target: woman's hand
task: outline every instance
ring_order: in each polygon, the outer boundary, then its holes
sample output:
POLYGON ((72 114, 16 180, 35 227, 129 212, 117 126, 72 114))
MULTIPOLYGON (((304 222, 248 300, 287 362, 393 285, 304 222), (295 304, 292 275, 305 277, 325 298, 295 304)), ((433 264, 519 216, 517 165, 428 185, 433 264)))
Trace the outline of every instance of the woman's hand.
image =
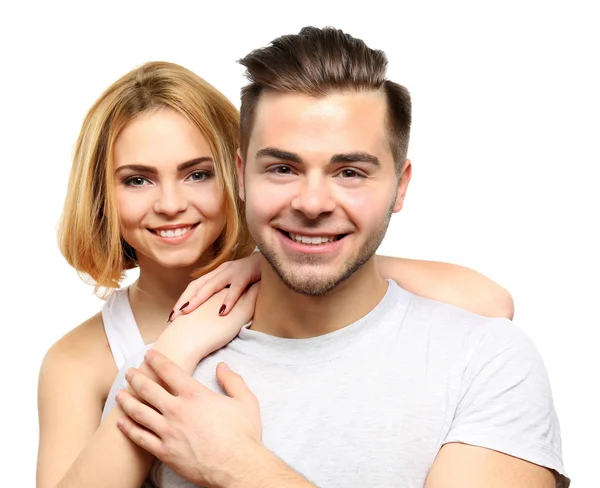
POLYGON ((215 294, 228 287, 219 310, 219 315, 227 315, 248 286, 260 280, 261 274, 261 258, 259 252, 255 252, 251 256, 234 261, 224 263, 209 273, 191 282, 178 300, 168 320, 173 321, 177 316, 188 314, 215 294))
POLYGON ((213 296, 191 313, 180 316, 167 327, 156 342, 153 348, 177 362, 184 370, 191 372, 202 358, 224 346, 237 336, 241 328, 249 322, 253 316, 260 283, 254 283, 249 290, 243 292, 235 305, 227 316, 219 316, 218 311, 228 290, 222 290, 213 296))

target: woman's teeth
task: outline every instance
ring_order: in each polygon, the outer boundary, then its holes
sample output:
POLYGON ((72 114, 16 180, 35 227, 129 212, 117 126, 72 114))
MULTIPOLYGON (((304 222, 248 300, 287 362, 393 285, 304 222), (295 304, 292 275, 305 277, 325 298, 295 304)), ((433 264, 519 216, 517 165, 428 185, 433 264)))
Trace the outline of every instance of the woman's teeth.
POLYGON ((193 226, 189 226, 187 227, 179 228, 175 229, 163 230, 157 230, 156 233, 161 237, 166 238, 170 238, 179 237, 185 234, 191 230, 193 226))

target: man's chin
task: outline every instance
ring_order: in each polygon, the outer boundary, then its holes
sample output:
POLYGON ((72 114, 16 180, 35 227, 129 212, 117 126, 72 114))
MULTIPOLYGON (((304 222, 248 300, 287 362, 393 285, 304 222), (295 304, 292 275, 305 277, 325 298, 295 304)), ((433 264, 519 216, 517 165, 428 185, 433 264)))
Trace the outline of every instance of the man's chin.
POLYGON ((293 292, 304 296, 317 297, 324 296, 330 292, 337 286, 337 282, 321 282, 309 281, 287 280, 283 280, 284 284, 293 292))
POLYGON ((288 268, 274 269, 284 284, 295 293, 303 295, 316 297, 326 295, 347 278, 344 273, 340 273, 338 267, 338 272, 332 273, 324 269, 319 270, 317 266, 292 266, 288 268))

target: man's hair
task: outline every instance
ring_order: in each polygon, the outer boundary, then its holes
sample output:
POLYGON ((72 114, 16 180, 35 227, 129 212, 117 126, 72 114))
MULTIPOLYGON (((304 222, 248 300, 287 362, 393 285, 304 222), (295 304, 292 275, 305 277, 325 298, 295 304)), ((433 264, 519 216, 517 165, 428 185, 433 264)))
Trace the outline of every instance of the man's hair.
POLYGON ((249 142, 254 123, 256 107, 261 94, 265 90, 302 93, 317 97, 324 97, 334 92, 355 91, 380 91, 384 93, 387 101, 387 113, 386 122, 397 174, 402 170, 406 158, 409 140, 411 120, 411 101, 409 91, 402 86, 386 79, 387 57, 383 51, 371 49, 363 41, 331 27, 322 28, 304 27, 298 34, 282 36, 272 41, 270 45, 253 51, 238 62, 246 68, 246 76, 250 83, 241 90, 241 126, 240 145, 242 156, 246 159, 249 142))

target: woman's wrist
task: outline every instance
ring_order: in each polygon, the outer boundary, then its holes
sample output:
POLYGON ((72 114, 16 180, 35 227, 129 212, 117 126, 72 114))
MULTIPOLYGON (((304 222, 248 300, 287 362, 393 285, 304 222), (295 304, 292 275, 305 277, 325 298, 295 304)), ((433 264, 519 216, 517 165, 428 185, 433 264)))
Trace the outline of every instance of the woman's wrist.
POLYGON ((211 353, 214 349, 211 345, 209 337, 204 337, 193 330, 194 324, 192 321, 179 319, 169 325, 154 344, 153 349, 163 354, 187 371, 191 373, 201 359, 211 353))

